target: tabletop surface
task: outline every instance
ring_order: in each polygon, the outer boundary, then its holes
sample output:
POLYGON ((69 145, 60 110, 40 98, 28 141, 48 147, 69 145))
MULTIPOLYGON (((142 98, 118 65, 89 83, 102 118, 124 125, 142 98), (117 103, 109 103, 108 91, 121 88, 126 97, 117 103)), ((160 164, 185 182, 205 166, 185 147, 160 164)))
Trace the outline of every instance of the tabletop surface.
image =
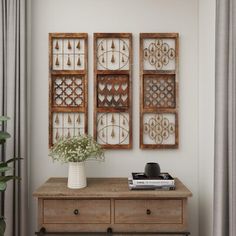
POLYGON ((67 178, 50 178, 41 186, 33 193, 33 196, 40 198, 186 198, 192 196, 191 191, 177 178, 175 178, 176 190, 129 190, 128 185, 128 178, 87 178, 87 187, 82 189, 69 189, 67 186, 67 178))

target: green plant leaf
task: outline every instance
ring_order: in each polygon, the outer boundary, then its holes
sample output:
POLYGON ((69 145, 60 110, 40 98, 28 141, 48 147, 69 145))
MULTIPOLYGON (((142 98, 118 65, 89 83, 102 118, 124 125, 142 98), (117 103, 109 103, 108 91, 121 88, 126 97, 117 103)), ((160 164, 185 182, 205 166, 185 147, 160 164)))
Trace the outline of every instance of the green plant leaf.
POLYGON ((6 227, 6 223, 4 218, 2 216, 0 219, 0 236, 4 236, 4 234, 6 227))
POLYGON ((0 162, 0 168, 3 167, 7 167, 7 163, 5 162, 0 162))
POLYGON ((11 137, 11 136, 8 132, 2 131, 0 131, 0 140, 5 140, 11 137))
POLYGON ((1 182, 0 180, 0 192, 1 192, 5 191, 7 186, 6 182, 1 182))
POLYGON ((10 117, 4 116, 0 116, 0 121, 5 121, 10 120, 10 117))
POLYGON ((3 173, 12 169, 12 167, 5 166, 7 167, 0 167, 0 173, 3 173))
POLYGON ((24 159, 22 158, 13 158, 6 161, 7 165, 8 164, 15 161, 24 159))
POLYGON ((6 182, 10 180, 17 179, 15 180, 19 180, 22 178, 15 176, 0 176, 0 182, 6 182))

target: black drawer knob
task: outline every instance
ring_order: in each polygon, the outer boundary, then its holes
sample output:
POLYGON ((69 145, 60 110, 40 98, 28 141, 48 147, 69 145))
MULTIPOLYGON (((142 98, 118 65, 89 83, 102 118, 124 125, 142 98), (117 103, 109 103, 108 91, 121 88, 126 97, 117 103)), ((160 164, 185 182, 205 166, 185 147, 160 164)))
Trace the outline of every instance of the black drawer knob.
POLYGON ((77 209, 74 210, 74 215, 79 215, 79 210, 77 209))
POLYGON ((150 215, 151 214, 151 210, 149 209, 147 209, 146 212, 147 215, 150 215))
POLYGON ((112 234, 113 231, 111 227, 108 227, 107 229, 107 233, 110 234, 112 234))

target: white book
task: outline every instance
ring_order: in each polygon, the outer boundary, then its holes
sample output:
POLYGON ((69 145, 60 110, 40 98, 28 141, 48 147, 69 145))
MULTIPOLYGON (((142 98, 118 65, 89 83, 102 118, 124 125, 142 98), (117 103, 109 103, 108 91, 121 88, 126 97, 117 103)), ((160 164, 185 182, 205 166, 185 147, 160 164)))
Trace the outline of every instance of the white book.
POLYGON ((132 190, 175 190, 175 185, 136 185, 133 183, 133 179, 131 178, 129 178, 128 181, 129 189, 132 190))
POLYGON ((160 174, 166 176, 166 179, 162 178, 163 179, 148 179, 143 176, 143 173, 132 173, 132 177, 131 178, 133 182, 134 185, 148 185, 165 186, 174 186, 175 184, 175 180, 167 173, 160 174))

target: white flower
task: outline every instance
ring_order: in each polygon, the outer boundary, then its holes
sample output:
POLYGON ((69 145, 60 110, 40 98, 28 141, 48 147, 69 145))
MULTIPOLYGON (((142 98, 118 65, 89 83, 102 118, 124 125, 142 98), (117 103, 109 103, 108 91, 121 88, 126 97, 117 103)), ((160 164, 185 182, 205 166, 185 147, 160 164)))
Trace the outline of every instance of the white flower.
POLYGON ((70 138, 64 139, 60 139, 50 150, 50 152, 49 156, 51 156, 53 160, 57 160, 63 162, 79 162, 84 161, 89 158, 92 157, 98 160, 104 160, 104 153, 100 145, 90 136, 82 135, 83 136, 78 136, 70 138))

